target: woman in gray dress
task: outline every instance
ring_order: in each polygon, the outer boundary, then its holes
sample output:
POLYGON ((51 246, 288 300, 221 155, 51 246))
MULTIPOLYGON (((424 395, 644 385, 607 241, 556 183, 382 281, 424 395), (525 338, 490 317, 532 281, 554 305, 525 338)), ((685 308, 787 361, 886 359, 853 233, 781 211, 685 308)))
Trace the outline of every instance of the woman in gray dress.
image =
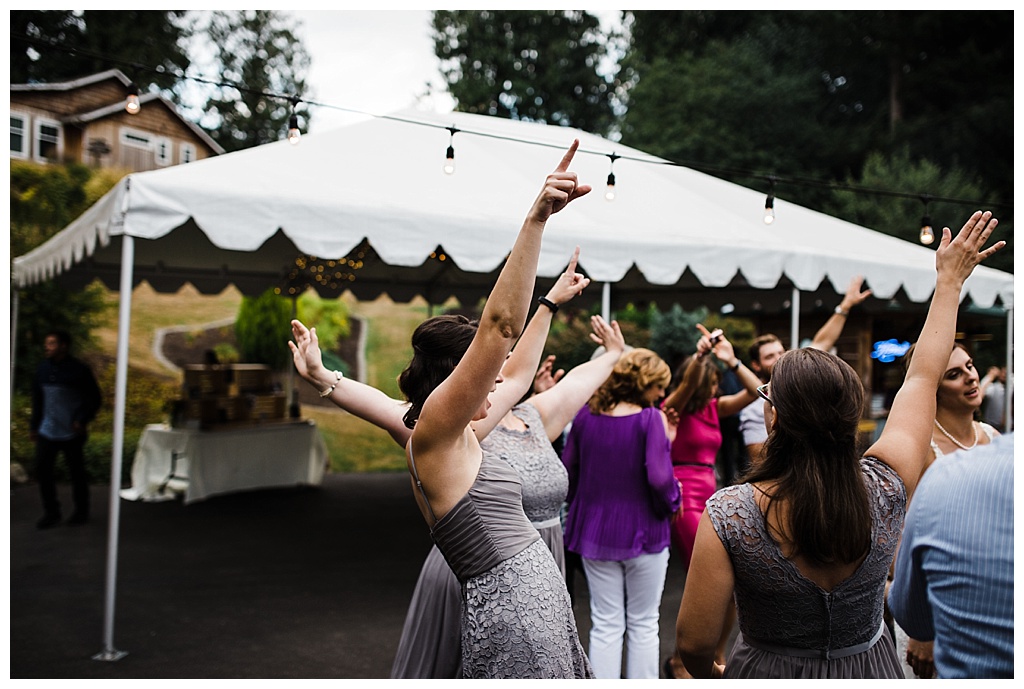
POLYGON ((952 348, 961 288, 977 264, 1005 245, 1005 241, 983 249, 997 222, 989 213, 976 212, 954 239, 946 227, 935 258, 938 279, 917 349, 880 438, 861 457, 857 451, 857 427, 863 408, 863 387, 854 369, 833 355, 809 348, 786 352, 774 365, 771 383, 757 389, 764 399, 769 436, 762 461, 739 484, 723 489, 710 498, 700 524, 677 622, 677 648, 688 671, 695 677, 903 678, 894 645, 882 620, 885 582, 903 524, 906 506, 919 479, 931 440, 938 386, 952 348), (715 650, 729 605, 735 598, 740 635, 724 667, 714 662, 715 650))
MULTIPOLYGON (((589 663, 580 644, 565 585, 554 559, 523 510, 521 483, 511 465, 481 450, 477 434, 492 429, 517 400, 491 401, 487 394, 501 388, 503 363, 521 331, 536 273, 543 229, 549 217, 590 190, 566 170, 579 143, 574 141, 532 207, 486 307, 479 326, 464 318, 442 315, 425 321, 413 335, 414 358, 398 383, 411 402, 405 421, 414 431, 406 448, 417 499, 438 548, 459 579, 463 593, 462 642, 463 676, 468 677, 592 677, 589 663)), ((325 382, 331 394, 340 380, 325 382)), ((380 399, 375 414, 391 404, 380 399)))

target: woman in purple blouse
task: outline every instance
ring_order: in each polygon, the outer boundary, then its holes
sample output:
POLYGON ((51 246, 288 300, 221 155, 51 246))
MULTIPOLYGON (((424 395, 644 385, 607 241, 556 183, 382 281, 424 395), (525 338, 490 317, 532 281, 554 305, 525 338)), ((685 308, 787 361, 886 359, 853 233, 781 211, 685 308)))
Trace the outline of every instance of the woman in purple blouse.
POLYGON ((627 647, 626 678, 658 678, 659 634, 659 611, 669 557, 670 519, 680 506, 680 489, 672 470, 668 421, 657 405, 672 377, 669 367, 652 350, 637 348, 622 356, 608 379, 575 416, 561 457, 569 473, 568 510, 565 527, 565 542, 568 550, 581 555, 590 593, 592 626, 588 653, 596 678, 621 679, 621 662, 624 639, 627 647))

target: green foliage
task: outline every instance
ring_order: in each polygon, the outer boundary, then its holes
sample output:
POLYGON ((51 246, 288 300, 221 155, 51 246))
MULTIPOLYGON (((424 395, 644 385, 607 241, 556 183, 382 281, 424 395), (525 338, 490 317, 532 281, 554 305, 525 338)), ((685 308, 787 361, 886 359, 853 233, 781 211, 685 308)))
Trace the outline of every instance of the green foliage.
POLYGON ((219 364, 229 364, 241 362, 240 354, 235 346, 227 342, 221 342, 214 346, 213 350, 219 364))
POLYGON ((435 53, 442 62, 441 71, 460 111, 513 119, 571 126, 595 133, 610 133, 616 124, 615 107, 616 85, 612 77, 602 76, 598 71, 609 56, 613 38, 600 33, 598 18, 578 10, 435 10, 433 16, 435 53))
MULTIPOLYGON (((894 158, 906 149, 912 161, 928 158, 944 175, 961 174, 978 183, 974 196, 952 196, 966 201, 956 216, 990 204, 1003 224, 1012 220, 1012 207, 996 205, 1013 197, 1012 115, 1013 49, 1011 11, 707 11, 632 11, 625 13, 632 40, 622 64, 623 80, 630 84, 628 108, 622 128, 624 143, 767 193, 769 175, 793 182, 780 182, 775 195, 825 212, 833 202, 828 183, 857 178, 866 186, 868 157, 894 158)), ((943 195, 937 188, 896 186, 892 181, 882 189, 911 195, 910 206, 917 194, 943 195)), ((1001 260, 1012 266, 1010 251, 1001 260)), ((866 196, 859 206, 878 200, 866 196)))
POLYGON ((266 364, 274 370, 282 370, 291 362, 291 355, 287 343, 291 336, 291 305, 288 299, 280 296, 271 288, 258 297, 244 297, 241 302, 235 324, 235 334, 243 359, 248 362, 266 364))
MULTIPOLYGON (((10 161, 11 222, 10 227, 10 256, 15 257, 26 254, 50 238, 86 210, 94 199, 109 190, 117 181, 112 174, 95 177, 87 167, 80 165, 44 165, 23 161, 10 161)), ((65 329, 71 334, 74 352, 83 353, 92 349, 91 331, 107 308, 102 287, 97 283, 80 288, 67 288, 58 281, 50 280, 18 290, 18 305, 14 381, 16 390, 28 392, 36 367, 42 358, 42 343, 46 333, 54 329, 65 329)))
MULTIPOLYGON (((904 189, 928 190, 928 196, 955 199, 977 199, 985 196, 980 181, 963 169, 956 166, 943 167, 927 158, 914 157, 908 145, 889 155, 874 153, 867 157, 860 179, 847 179, 848 184, 871 189, 904 189)), ((839 190, 833 192, 829 212, 844 219, 915 243, 919 242, 920 229, 926 210, 921 199, 879 195, 875 197, 839 190)), ((936 236, 931 248, 937 248, 943 227, 948 225, 955 233, 975 209, 962 204, 940 201, 930 201, 927 210, 936 236)), ((1013 241, 1012 222, 1001 220, 993 240, 1005 239, 1009 245, 986 262, 986 266, 1013 272, 1013 241)))
POLYGON ((314 290, 309 290, 300 296, 297 301, 297 310, 298 320, 307 324, 314 324, 321 350, 332 350, 336 348, 340 340, 348 337, 351 331, 347 305, 340 299, 325 300, 319 297, 314 290))
POLYGON ((694 352, 701 334, 696 326, 705 322, 709 311, 704 307, 691 312, 684 311, 679 304, 674 304, 666 311, 658 311, 652 319, 650 346, 672 369, 673 373, 685 357, 694 352))
MULTIPOLYGON (((307 97, 306 75, 310 65, 309 55, 294 32, 294 26, 285 13, 271 10, 214 11, 206 31, 213 54, 218 83, 244 85, 244 90, 223 85, 206 101, 205 112, 213 124, 207 128, 211 136, 228 152, 235 151, 281 140, 286 136, 293 109, 293 104, 282 98, 268 98, 264 94, 283 94, 301 101, 307 97)), ((307 131, 309 113, 303 110, 296 112, 300 131, 307 131)))
POLYGON ((101 10, 10 10, 10 83, 55 82, 69 80, 115 68, 121 69, 144 91, 152 84, 164 91, 182 86, 173 74, 186 72, 190 64, 185 48, 191 29, 184 20, 186 12, 179 10, 144 10, 120 9, 116 11, 101 10), (142 64, 148 69, 131 71, 126 65, 142 64))

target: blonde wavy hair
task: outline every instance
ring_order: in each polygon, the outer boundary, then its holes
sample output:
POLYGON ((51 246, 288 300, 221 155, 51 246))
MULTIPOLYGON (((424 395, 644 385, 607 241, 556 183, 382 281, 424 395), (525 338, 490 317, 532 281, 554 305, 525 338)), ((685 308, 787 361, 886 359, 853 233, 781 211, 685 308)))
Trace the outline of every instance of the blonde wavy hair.
POLYGON ((671 369, 657 354, 648 349, 634 348, 622 356, 607 379, 589 400, 588 405, 591 412, 596 414, 607 411, 620 403, 631 403, 643 407, 652 406, 652 402, 644 398, 644 393, 653 385, 667 387, 671 379, 671 369))

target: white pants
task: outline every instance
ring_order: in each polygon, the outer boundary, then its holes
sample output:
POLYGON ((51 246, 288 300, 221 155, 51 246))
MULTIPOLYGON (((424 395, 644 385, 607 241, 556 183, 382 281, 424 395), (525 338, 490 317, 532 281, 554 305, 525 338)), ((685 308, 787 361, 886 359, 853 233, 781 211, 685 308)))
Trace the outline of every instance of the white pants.
POLYGON ((657 679, 659 675, 659 624, 660 608, 669 558, 669 548, 662 551, 623 561, 605 561, 582 558, 590 597, 592 628, 590 632, 589 658, 596 677, 600 679, 620 679, 624 639, 626 643, 627 661, 625 679, 657 679))

